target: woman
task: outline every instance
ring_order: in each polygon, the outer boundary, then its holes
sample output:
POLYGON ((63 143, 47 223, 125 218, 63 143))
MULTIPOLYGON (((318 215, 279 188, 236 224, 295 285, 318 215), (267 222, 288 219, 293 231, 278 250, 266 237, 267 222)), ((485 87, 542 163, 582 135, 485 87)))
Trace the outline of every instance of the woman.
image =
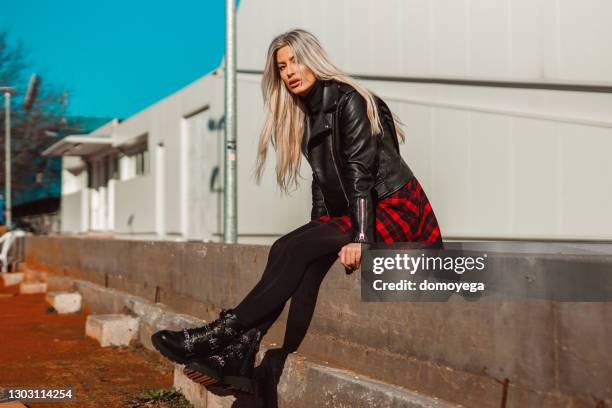
POLYGON ((261 177, 269 143, 275 147, 277 162, 277 183, 286 193, 291 182, 296 184, 302 154, 313 169, 311 221, 278 239, 271 247, 264 272, 259 282, 236 308, 222 311, 218 319, 206 326, 180 331, 163 330, 152 335, 152 342, 161 353, 175 362, 186 364, 185 373, 194 380, 205 385, 221 384, 229 388, 252 392, 251 373, 261 338, 281 313, 287 300, 296 292, 304 276, 329 269, 338 257, 348 272, 359 267, 361 259, 361 247, 375 242, 419 242, 421 247, 442 248, 442 239, 435 215, 422 188, 399 153, 398 134, 404 141, 404 136, 395 117, 383 101, 342 72, 332 63, 317 39, 307 31, 296 29, 280 35, 273 40, 269 48, 262 83, 267 116, 260 138, 256 174, 257 182, 261 177))

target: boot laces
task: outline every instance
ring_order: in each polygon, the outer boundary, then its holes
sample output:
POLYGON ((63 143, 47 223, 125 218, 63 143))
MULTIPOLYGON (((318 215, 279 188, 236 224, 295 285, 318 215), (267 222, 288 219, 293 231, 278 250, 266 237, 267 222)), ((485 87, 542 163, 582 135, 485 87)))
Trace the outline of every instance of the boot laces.
POLYGON ((212 360, 219 366, 221 367, 225 366, 226 363, 224 358, 222 356, 218 355, 213 355, 209 358, 212 360))
POLYGON ((184 344, 187 351, 192 353, 195 343, 205 338, 209 343, 211 347, 215 348, 219 343, 219 339, 214 336, 211 336, 211 334, 217 335, 221 334, 221 329, 228 336, 233 336, 238 333, 232 328, 224 325, 231 319, 230 310, 222 309, 220 317, 210 324, 206 324, 203 326, 190 329, 183 328, 183 332, 185 339, 184 344))

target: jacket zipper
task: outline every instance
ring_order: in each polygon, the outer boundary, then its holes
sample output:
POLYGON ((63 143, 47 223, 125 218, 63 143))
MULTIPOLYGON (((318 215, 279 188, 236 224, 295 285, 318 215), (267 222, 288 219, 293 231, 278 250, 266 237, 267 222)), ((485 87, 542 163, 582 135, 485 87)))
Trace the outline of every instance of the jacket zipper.
POLYGON ((362 196, 359 200, 360 218, 359 216, 360 221, 360 225, 359 238, 358 236, 359 241, 365 241, 364 225, 365 219, 364 221, 365 209, 365 200, 362 196))
MULTIPOLYGON (((359 215, 360 225, 360 231, 358 237, 358 241, 365 241, 364 225, 365 203, 365 198, 359 198, 359 209, 361 210, 359 215)), ((339 183, 345 197, 346 202, 350 205, 349 199, 343 184, 342 178, 339 171, 336 163, 334 151, 335 147, 333 143, 333 137, 332 139, 332 161, 338 177, 339 183)), ((335 115, 332 115, 332 136, 334 133, 335 127, 335 115)))
MULTIPOLYGON (((331 149, 332 161, 338 177, 339 183, 345 197, 346 202, 350 204, 347 193, 346 192, 343 183, 342 178, 337 166, 334 153, 335 147, 333 140, 332 136, 332 143, 331 149)), ((331 128, 332 134, 333 137, 334 132, 335 128, 335 118, 333 114, 332 116, 332 125, 331 123, 332 129, 331 128)))
MULTIPOLYGON (((344 195, 346 201, 350 206, 350 202, 343 183, 341 175, 337 166, 335 155, 335 146, 333 142, 333 137, 332 138, 332 145, 331 152, 332 160, 338 179, 339 183, 344 195)), ((360 218, 360 232, 358 238, 360 240, 365 240, 364 226, 365 204, 365 199, 360 197, 359 202, 361 211, 360 218)), ((331 126, 331 131, 332 137, 335 129, 335 115, 332 115, 331 126)), ((324 200, 323 200, 325 208, 329 216, 329 210, 328 210, 324 200)), ((310 157, 305 153, 307 159, 310 157)))

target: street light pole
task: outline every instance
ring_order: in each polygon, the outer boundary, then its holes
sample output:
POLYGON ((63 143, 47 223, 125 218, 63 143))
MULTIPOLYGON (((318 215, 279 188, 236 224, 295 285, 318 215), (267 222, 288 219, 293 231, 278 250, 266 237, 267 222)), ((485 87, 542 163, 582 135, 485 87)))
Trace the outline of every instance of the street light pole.
POLYGON ((235 58, 236 50, 235 38, 236 24, 236 0, 226 0, 226 41, 225 72, 225 118, 224 181, 224 243, 237 243, 237 186, 236 182, 237 168, 236 117, 236 62, 235 58))
POLYGON ((16 89, 11 87, 0 87, 0 92, 3 92, 5 96, 5 177, 5 205, 6 225, 8 229, 11 229, 12 224, 11 199, 11 134, 10 111, 10 102, 12 94, 16 93, 16 89))

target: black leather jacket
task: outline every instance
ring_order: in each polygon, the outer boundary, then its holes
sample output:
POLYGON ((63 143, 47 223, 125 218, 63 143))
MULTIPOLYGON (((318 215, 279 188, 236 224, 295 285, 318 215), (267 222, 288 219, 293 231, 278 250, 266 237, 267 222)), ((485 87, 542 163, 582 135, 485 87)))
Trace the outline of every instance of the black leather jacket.
POLYGON ((367 244, 375 242, 375 210, 377 201, 396 191, 409 181, 414 175, 399 153, 399 145, 391 113, 385 102, 376 96, 383 127, 383 133, 373 136, 366 110, 366 101, 352 86, 333 80, 317 80, 317 83, 304 99, 306 108, 305 128, 301 148, 313 171, 311 220, 323 215, 335 216, 350 215, 352 225, 352 241, 367 244))

